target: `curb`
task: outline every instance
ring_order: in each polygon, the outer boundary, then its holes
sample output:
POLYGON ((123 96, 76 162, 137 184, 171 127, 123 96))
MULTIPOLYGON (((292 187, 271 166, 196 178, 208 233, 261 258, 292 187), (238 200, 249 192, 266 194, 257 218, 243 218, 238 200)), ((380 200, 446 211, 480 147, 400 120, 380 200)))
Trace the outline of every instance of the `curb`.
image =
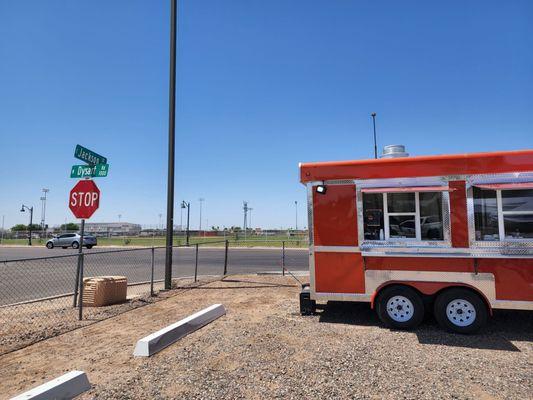
POLYGON ((181 320, 158 331, 139 340, 135 347, 133 355, 139 357, 148 357, 156 353, 169 346, 178 340, 206 325, 218 318, 226 314, 226 310, 222 304, 215 304, 181 320))
POLYGON ((10 400, 17 400, 30 399, 35 400, 58 399, 71 399, 92 388, 85 372, 74 370, 19 395, 10 400))

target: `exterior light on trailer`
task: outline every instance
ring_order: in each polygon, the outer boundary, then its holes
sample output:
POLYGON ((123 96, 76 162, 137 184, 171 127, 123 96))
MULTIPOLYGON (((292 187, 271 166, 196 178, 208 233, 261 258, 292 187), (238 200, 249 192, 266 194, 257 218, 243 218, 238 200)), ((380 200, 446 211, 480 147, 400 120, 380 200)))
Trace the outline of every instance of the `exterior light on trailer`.
POLYGON ((316 186, 316 192, 320 194, 325 194, 327 190, 326 186, 324 185, 320 185, 316 186))

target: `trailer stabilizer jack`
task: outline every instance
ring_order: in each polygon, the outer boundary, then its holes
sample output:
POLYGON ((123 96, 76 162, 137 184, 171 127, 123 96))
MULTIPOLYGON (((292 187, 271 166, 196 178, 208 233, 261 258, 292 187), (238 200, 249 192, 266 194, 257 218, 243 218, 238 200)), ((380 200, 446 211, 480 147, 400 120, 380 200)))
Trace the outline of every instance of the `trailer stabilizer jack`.
POLYGON ((310 295, 310 289, 309 285, 302 285, 302 290, 300 293, 300 311, 301 315, 311 315, 315 314, 316 310, 316 302, 315 300, 311 300, 310 295))

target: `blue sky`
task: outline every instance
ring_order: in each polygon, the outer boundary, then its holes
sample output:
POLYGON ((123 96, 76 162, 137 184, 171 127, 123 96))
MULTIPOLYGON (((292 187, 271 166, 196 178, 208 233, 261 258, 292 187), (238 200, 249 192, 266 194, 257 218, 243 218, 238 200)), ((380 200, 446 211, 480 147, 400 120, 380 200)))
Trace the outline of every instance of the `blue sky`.
MULTIPOLYGON (((294 200, 299 202, 300 226, 305 225, 305 190, 298 182, 298 162, 365 158, 373 156, 371 112, 377 112, 378 144, 404 143, 413 155, 533 148, 533 1, 450 1, 444 2, 392 1, 181 0, 179 6, 176 178, 176 203, 183 198, 192 202, 191 227, 198 227, 198 197, 204 197, 204 224, 224 226, 242 225, 242 200, 248 200, 253 208, 253 226, 294 227, 294 200)), ((67 207, 68 192, 75 182, 68 177, 76 143, 82 144, 109 158, 110 176, 97 181, 102 193, 101 205, 92 221, 129 221, 156 226, 159 213, 165 213, 168 103, 169 1, 145 1, 0 0, 0 217, 5 214, 6 226, 27 222, 27 215, 18 211, 22 202, 36 207, 36 220, 40 220, 40 188, 50 188, 46 220, 52 225, 74 220, 67 207)), ((177 207, 175 220, 179 225, 180 211, 177 207)))

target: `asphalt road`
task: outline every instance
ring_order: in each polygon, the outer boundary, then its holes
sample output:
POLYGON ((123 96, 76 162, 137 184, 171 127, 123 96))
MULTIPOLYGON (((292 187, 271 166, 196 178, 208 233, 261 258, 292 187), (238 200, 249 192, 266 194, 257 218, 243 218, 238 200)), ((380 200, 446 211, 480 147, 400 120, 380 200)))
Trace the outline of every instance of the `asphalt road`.
MULTIPOLYGON (((0 247, 0 306, 25 301, 64 294, 72 292, 75 284, 77 261, 77 251, 72 249, 57 249, 13 247, 0 247)), ((150 281, 152 252, 150 248, 127 249, 94 248, 90 250, 84 249, 84 276, 117 275, 126 276, 129 284, 150 281)), ((263 271, 281 271, 281 248, 229 248, 227 273, 231 274, 252 273, 263 271)), ((224 267, 224 248, 208 248, 200 246, 198 256, 198 275, 222 275, 224 267)), ((172 277, 185 277, 194 275, 196 257, 194 248, 174 248, 172 277)), ((304 270, 308 268, 308 254, 306 249, 285 249, 285 266, 291 270, 304 270)), ((165 248, 159 248, 154 250, 154 274, 155 280, 164 278, 165 248)))

